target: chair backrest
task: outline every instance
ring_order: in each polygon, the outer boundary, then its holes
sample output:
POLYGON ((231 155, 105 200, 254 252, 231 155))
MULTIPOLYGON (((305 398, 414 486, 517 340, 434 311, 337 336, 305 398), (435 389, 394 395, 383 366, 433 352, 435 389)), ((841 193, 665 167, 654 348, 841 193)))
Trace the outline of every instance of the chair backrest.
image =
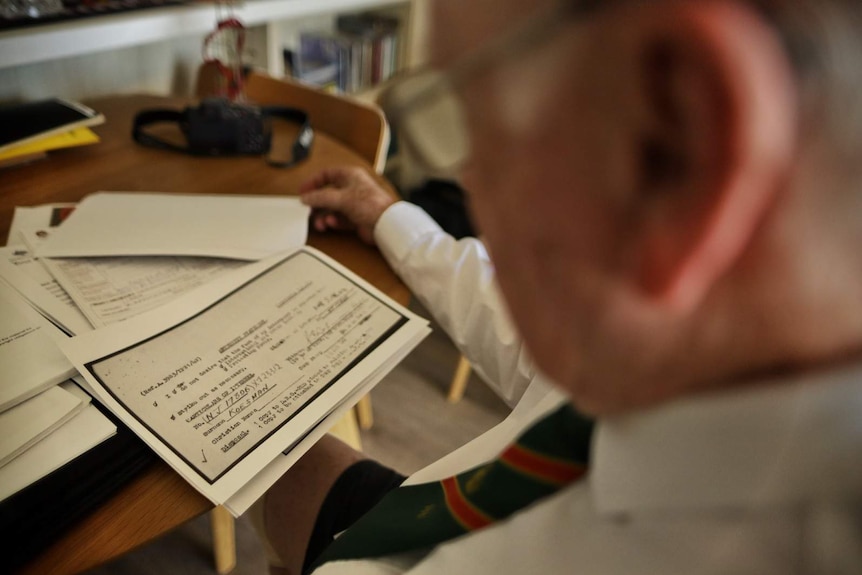
POLYGON ((388 124, 381 110, 377 107, 350 97, 332 94, 288 79, 279 79, 257 72, 250 72, 245 81, 245 94, 250 101, 260 105, 280 105, 300 108, 308 114, 314 130, 323 132, 349 147, 370 163, 377 173, 383 173, 389 144, 390 133, 388 124))

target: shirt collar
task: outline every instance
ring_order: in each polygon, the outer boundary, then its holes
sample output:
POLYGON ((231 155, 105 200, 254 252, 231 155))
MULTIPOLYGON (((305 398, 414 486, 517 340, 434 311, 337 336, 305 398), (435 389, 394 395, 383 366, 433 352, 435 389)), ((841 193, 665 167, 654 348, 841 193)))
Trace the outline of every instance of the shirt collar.
POLYGON ((774 381, 734 391, 672 402, 659 408, 600 421, 594 437, 591 486, 599 512, 609 513, 634 511, 777 505, 827 498, 862 497, 862 362, 848 367, 774 381))

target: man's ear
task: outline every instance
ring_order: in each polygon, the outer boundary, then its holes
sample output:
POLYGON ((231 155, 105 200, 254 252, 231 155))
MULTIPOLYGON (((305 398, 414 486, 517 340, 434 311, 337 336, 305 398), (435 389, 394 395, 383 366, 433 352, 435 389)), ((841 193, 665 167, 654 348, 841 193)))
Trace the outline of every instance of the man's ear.
POLYGON ((633 144, 638 166, 635 227, 633 234, 637 287, 653 302, 683 310, 694 308, 743 253, 782 186, 791 162, 794 146, 796 105, 790 66, 782 50, 776 33, 755 13, 739 3, 706 1, 700 2, 651 2, 635 27, 639 30, 631 47, 640 55, 634 64, 638 78, 636 93, 646 118, 633 144))

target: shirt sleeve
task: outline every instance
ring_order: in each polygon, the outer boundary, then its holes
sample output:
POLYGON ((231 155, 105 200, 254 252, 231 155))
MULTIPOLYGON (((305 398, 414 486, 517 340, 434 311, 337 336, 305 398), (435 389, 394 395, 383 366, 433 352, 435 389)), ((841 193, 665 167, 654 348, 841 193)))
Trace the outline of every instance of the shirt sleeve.
POLYGON ((534 375, 533 365, 520 338, 511 321, 495 280, 495 272, 484 245, 474 237, 457 240, 448 234, 422 209, 406 202, 398 202, 385 211, 374 229, 375 241, 388 262, 470 362, 473 369, 511 406, 518 402, 534 375))

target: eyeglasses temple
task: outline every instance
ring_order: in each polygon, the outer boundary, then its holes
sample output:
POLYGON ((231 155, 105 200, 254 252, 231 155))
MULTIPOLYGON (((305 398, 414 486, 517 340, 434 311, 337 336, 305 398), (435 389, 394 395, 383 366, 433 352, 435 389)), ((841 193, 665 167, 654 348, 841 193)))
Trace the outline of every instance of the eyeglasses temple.
POLYGON ((531 20, 527 25, 510 35, 504 35, 483 46, 467 56, 445 72, 446 82, 441 79, 394 107, 399 110, 421 105, 427 101, 435 99, 441 92, 447 89, 447 84, 458 85, 465 79, 487 67, 496 60, 514 56, 521 52, 527 47, 551 35, 574 18, 592 10, 599 3, 595 0, 580 1, 560 0, 553 9, 531 20))

